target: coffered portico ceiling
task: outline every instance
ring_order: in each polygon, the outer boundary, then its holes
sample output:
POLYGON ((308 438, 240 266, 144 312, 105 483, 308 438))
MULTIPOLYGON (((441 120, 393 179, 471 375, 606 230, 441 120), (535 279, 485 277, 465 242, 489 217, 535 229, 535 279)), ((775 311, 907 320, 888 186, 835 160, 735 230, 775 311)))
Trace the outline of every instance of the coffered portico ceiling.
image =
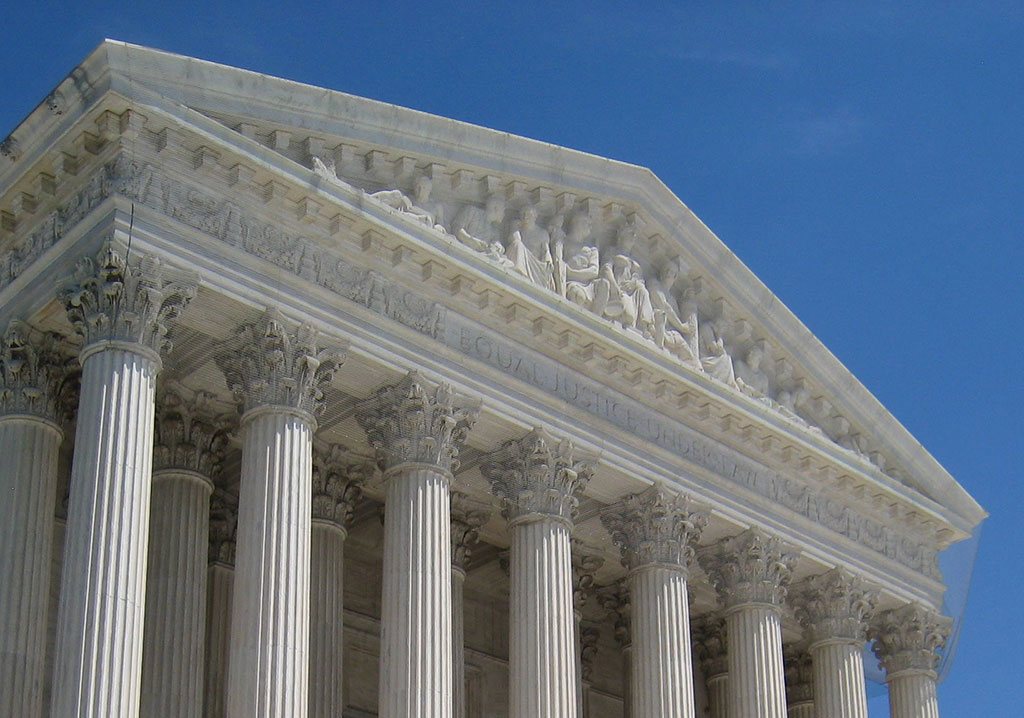
MULTIPOLYGON (((370 452, 352 409, 376 387, 414 366, 481 400, 481 414, 462 457, 459 481, 486 494, 479 456, 530 426, 543 425, 601 459, 582 501, 578 534, 602 533, 597 509, 653 482, 673 484, 714 510, 706 539, 729 534, 732 526, 762 525, 800 542, 812 562, 855 567, 896 595, 938 603, 942 590, 935 554, 968 535, 986 515, 973 499, 706 226, 647 169, 406 109, 215 64, 109 41, 100 46, 3 142, 0 164, 0 325, 17 316, 70 335, 48 278, 66 275, 77 257, 112 232, 119 243, 159 256, 170 266, 199 273, 199 295, 182 316, 166 366, 170 381, 232 401, 213 356, 239 325, 270 307, 348 343, 349 358, 332 381, 320 437, 370 452)), ((501 544, 501 522, 495 517, 481 534, 501 544)))

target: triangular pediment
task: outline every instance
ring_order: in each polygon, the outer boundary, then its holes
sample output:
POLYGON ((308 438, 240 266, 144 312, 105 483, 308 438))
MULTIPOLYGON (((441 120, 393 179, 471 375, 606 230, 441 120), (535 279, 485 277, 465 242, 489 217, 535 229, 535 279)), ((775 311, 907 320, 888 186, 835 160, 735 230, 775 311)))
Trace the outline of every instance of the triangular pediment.
MULTIPOLYGON (((346 207, 363 207, 374 220, 358 229, 366 237, 395 230, 419 238, 462 269, 445 279, 451 295, 461 300, 457 278, 474 273, 470 296, 483 307, 491 293, 503 296, 489 307, 511 324, 522 304, 540 345, 568 344, 566 358, 588 373, 611 373, 673 393, 679 407, 698 412, 713 400, 719 427, 769 444, 777 433, 830 457, 840 469, 889 493, 918 494, 951 513, 966 532, 983 518, 984 511, 843 365, 657 177, 647 169, 391 105, 224 66, 107 41, 50 97, 63 107, 60 119, 30 117, 26 124, 53 125, 39 136, 51 139, 106 93, 115 93, 143 113, 176 118, 187 133, 197 171, 208 161, 262 186, 271 199, 278 193, 297 209, 347 222, 346 207), (311 190, 304 200, 294 188, 301 184, 311 190)), ((15 168, 0 168, 0 188, 18 180, 15 168)))

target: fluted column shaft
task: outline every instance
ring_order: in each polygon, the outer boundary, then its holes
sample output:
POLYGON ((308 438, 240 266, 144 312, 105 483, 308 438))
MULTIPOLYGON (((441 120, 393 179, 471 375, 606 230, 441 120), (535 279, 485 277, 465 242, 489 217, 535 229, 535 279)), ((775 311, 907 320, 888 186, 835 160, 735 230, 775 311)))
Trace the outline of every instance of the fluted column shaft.
POLYGON ((939 718, 939 713, 936 684, 936 674, 929 670, 911 669, 887 676, 891 718, 939 718))
POLYGON ((465 570, 453 565, 451 575, 452 624, 453 646, 453 712, 454 718, 466 718, 467 707, 466 700, 465 671, 464 593, 465 570))
POLYGON ((213 486, 208 478, 193 471, 170 469, 156 472, 153 478, 152 501, 155 508, 150 517, 150 538, 142 679, 142 715, 159 715, 163 718, 191 718, 201 714, 203 689, 208 545, 209 541, 209 500, 213 486))
POLYGON ((708 696, 709 718, 727 718, 728 714, 728 686, 729 676, 725 673, 708 677, 706 682, 708 696))
POLYGON ((727 611, 726 618, 728 639, 729 691, 729 715, 747 718, 783 718, 786 714, 786 697, 783 664, 781 624, 778 607, 766 604, 744 604, 727 611))
POLYGON ((814 686, 814 703, 818 718, 868 718, 867 701, 862 652, 862 647, 859 642, 839 639, 812 644, 811 649, 814 686))
POLYGON ((63 434, 57 425, 46 419, 24 415, 0 415, 0 455, 4 464, 0 477, 0 496, 4 497, 0 511, 0 607, 0 716, 21 716, 35 718, 41 715, 45 671, 53 523, 57 483, 58 453, 63 434))
POLYGON ((633 718, 692 718, 695 712, 693 690, 692 665, 689 631, 689 612, 685 571, 680 566, 648 565, 634 570, 631 577, 633 662, 632 675, 633 718))
POLYGON ((242 418, 243 451, 236 545, 235 587, 233 596, 228 689, 228 715, 232 718, 305 718, 308 710, 308 674, 312 440, 313 418, 308 413, 280 406, 264 406, 248 411, 242 418))
POLYGON ((138 716, 152 468, 155 384, 160 365, 159 356, 140 345, 102 341, 89 346, 82 354, 82 375, 67 525, 65 563, 60 602, 52 715, 97 718, 138 716))
POLYGON ((227 714, 227 695, 228 673, 230 658, 230 646, 231 610, 233 598, 234 567, 221 562, 213 562, 208 566, 207 621, 205 663, 204 708, 203 717, 208 718, 224 718, 227 714))
POLYGON ((449 471, 428 464, 405 464, 392 467, 387 473, 382 604, 380 699, 380 718, 450 718, 452 714, 452 627, 449 471))
POLYGON ((575 683, 577 657, 575 647, 570 541, 570 524, 565 520, 548 515, 533 515, 514 522, 511 528, 510 603, 510 718, 575 718, 577 714, 575 683))
POLYGON ((332 522, 314 520, 312 526, 311 549, 310 630, 310 683, 309 706, 310 718, 340 718, 344 709, 343 688, 344 604, 343 594, 344 584, 343 580, 345 529, 332 522))

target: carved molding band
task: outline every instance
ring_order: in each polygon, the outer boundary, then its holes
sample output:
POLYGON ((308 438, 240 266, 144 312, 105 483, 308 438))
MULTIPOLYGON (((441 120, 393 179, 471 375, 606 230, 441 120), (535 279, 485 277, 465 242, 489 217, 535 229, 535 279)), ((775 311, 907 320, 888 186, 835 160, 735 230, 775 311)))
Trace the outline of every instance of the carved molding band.
POLYGON ((628 495, 619 504, 606 508, 601 515, 601 520, 612 536, 613 541, 621 549, 623 565, 631 570, 654 564, 678 566, 688 572, 695 558, 695 548, 707 523, 707 513, 694 510, 689 497, 682 495, 671 495, 653 485, 642 493, 628 495))
POLYGON ((313 454, 312 485, 312 517, 316 520, 332 523, 345 530, 350 523, 356 503, 362 495, 362 485, 373 476, 375 469, 373 461, 365 456, 361 456, 338 444, 333 444, 323 447, 314 445, 313 454))
POLYGON ((931 611, 916 603, 911 603, 897 609, 884 611, 877 615, 869 628, 869 637, 874 640, 873 649, 888 677, 905 670, 937 671, 941 658, 941 652, 952 631, 953 619, 931 611))
POLYGON ((216 354, 215 360, 243 413, 264 406, 286 407, 317 416, 323 411, 323 391, 345 358, 345 350, 338 348, 320 348, 316 330, 304 323, 295 332, 289 331, 282 316, 269 309, 258 321, 242 325, 237 331, 235 338, 216 354))
POLYGON ((154 431, 153 470, 182 469, 196 472, 210 479, 214 478, 224 458, 233 417, 218 416, 210 405, 211 394, 198 391, 190 400, 170 388, 159 393, 154 431))
POLYGON ((752 528, 736 536, 724 540, 699 552, 700 562, 718 593, 720 603, 726 609, 750 603, 757 603, 781 606, 786 598, 788 584, 798 555, 775 537, 768 535, 761 530, 752 528))
POLYGON ((571 523, 578 505, 578 494, 583 491, 592 473, 591 463, 575 458, 572 444, 567 440, 557 440, 541 428, 536 428, 521 439, 508 441, 501 448, 487 456, 481 466, 482 473, 491 483, 492 489, 502 500, 503 514, 508 521, 512 522, 532 516, 543 515, 557 517, 571 523))
POLYGON ((74 329, 83 339, 86 348, 100 341, 117 341, 142 345, 157 353, 169 352, 171 343, 168 338, 169 322, 178 316, 196 294, 197 281, 179 272, 172 280, 157 257, 143 256, 135 266, 129 266, 117 248, 112 243, 105 243, 95 257, 83 257, 79 260, 74 274, 58 292, 59 299, 65 306, 68 318, 74 329))
POLYGON ((379 454, 388 469, 407 463, 427 464, 449 473, 457 469, 459 448, 464 441, 478 414, 478 409, 454 394, 450 385, 429 383, 418 371, 411 371, 398 382, 380 388, 360 406, 355 418, 366 434, 369 442, 379 454))
POLYGON ((872 616, 878 592, 869 588, 862 579, 837 568, 817 576, 811 577, 791 589, 791 601, 795 608, 795 613, 805 632, 805 637, 812 645, 829 640, 844 640, 861 643, 866 639, 867 622, 872 616))
POLYGON ((60 337, 54 334, 35 331, 25 323, 15 320, 10 323, 0 342, 0 415, 25 414, 37 416, 57 423, 62 417, 61 388, 68 376, 68 360, 61 350, 60 337))

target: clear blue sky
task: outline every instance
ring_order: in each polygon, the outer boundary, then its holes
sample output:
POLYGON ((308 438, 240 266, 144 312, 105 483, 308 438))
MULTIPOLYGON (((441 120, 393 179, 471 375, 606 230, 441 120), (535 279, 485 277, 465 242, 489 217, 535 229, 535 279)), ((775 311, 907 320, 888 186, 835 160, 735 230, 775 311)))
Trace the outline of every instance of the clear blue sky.
MULTIPOLYGON (((648 166, 730 246, 993 515, 986 524, 957 662, 939 694, 944 716, 1021 716, 1022 637, 1022 408, 1024 264, 1024 2, 916 3, 872 2, 644 4, 552 3, 436 10, 423 3, 324 3, 315 8, 254 1, 237 6, 141 2, 9 3, 0 51, 0 137, 4 136, 106 36, 371 97, 648 166)), ((884 698, 872 700, 872 716, 887 715, 884 698)))

